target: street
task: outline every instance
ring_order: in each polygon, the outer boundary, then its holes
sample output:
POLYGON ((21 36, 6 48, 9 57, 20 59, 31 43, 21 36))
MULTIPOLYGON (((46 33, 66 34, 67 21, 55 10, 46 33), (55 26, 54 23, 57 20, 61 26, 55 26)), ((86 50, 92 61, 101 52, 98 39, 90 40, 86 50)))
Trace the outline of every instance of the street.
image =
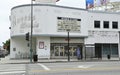
POLYGON ((0 75, 119 75, 120 73, 120 62, 118 61, 103 61, 99 62, 65 62, 49 63, 43 63, 27 64, 1 64, 0 67, 0 75))

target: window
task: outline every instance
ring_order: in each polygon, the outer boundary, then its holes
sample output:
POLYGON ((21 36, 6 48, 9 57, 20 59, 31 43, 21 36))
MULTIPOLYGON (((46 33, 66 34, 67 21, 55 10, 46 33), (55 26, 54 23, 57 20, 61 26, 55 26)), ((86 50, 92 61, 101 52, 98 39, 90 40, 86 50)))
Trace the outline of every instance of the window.
POLYGON ((104 27, 103 25, 104 28, 109 28, 109 21, 104 21, 104 25, 103 23, 104 27))
POLYGON ((118 45, 116 44, 112 44, 111 47, 111 54, 115 56, 116 55, 117 57, 118 53, 118 45))
POLYGON ((112 28, 114 29, 118 29, 118 22, 112 22, 112 28))
POLYGON ((109 54, 109 56, 111 52, 110 51, 110 45, 108 44, 103 44, 102 55, 105 56, 109 54))
POLYGON ((100 21, 94 21, 94 28, 100 28, 100 21))

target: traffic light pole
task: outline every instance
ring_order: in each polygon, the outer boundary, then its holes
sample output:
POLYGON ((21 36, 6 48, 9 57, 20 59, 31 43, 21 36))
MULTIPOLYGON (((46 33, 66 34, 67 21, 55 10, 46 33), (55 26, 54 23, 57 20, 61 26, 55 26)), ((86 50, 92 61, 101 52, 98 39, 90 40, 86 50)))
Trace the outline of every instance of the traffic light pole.
POLYGON ((33 54, 32 43, 33 31, 33 0, 31 0, 31 31, 30 44, 30 63, 32 63, 32 58, 33 54))
POLYGON ((68 41, 68 63, 70 60, 70 53, 69 48, 70 50, 69 46, 69 42, 70 40, 69 35, 70 29, 67 29, 68 35, 67 39, 68 41))
POLYGON ((69 45, 69 39, 70 41, 69 36, 69 30, 68 33, 68 63, 70 60, 70 55, 69 48, 70 50, 69 45))

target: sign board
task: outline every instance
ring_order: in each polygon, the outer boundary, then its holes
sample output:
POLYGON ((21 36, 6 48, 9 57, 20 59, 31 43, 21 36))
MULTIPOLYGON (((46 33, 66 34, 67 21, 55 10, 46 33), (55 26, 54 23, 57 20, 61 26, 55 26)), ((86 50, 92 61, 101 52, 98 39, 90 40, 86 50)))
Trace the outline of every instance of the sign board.
POLYGON ((44 49, 44 42, 39 42, 39 49, 44 49))
POLYGON ((81 20, 82 19, 73 18, 63 17, 59 17, 57 18, 58 22, 57 31, 60 32, 65 32, 69 29, 70 32, 80 32, 81 20))

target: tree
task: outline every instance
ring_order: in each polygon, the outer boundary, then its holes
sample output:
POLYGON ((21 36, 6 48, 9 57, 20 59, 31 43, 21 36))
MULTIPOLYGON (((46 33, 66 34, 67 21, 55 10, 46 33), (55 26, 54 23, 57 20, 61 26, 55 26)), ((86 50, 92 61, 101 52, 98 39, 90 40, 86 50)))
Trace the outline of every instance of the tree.
POLYGON ((10 52, 10 39, 9 39, 4 42, 3 43, 3 48, 7 50, 9 54, 10 52))

